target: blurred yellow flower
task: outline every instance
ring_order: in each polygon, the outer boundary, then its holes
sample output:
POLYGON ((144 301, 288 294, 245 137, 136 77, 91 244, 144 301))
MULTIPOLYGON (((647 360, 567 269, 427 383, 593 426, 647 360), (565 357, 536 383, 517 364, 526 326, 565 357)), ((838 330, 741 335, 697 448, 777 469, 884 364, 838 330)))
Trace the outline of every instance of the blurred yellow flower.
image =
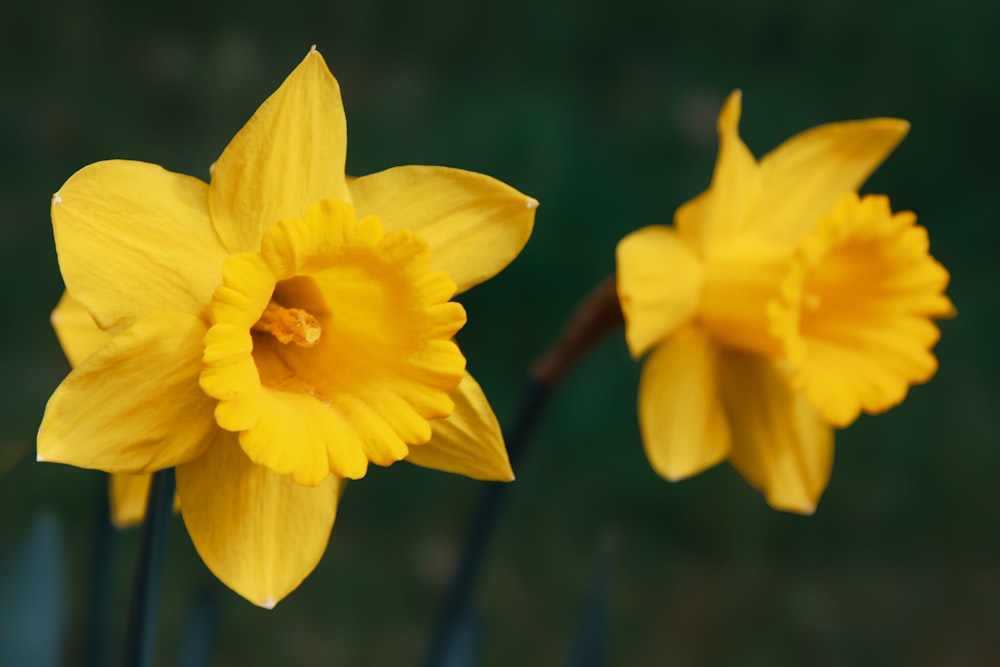
POLYGON ((223 582, 254 603, 269 608, 295 588, 315 566, 325 550, 345 478, 363 477, 369 461, 384 465, 400 460, 483 479, 509 480, 513 477, 499 427, 482 391, 465 370, 465 359, 451 338, 465 322, 465 311, 451 297, 495 275, 517 256, 530 235, 537 202, 488 176, 440 167, 399 167, 356 179, 345 177, 346 124, 339 86, 314 48, 228 145, 213 167, 210 184, 145 163, 122 161, 97 162, 76 173, 52 198, 52 217, 59 262, 68 293, 53 317, 74 369, 49 400, 38 437, 38 459, 128 474, 142 474, 174 466, 184 522, 202 559, 223 582), (80 359, 69 352, 79 344, 80 359))
POLYGON ((822 125, 795 136, 757 162, 737 134, 742 98, 737 90, 727 101, 718 119, 719 153, 711 187, 676 211, 674 227, 650 226, 626 236, 617 247, 617 278, 629 349, 636 359, 654 347, 644 366, 639 391, 640 426, 647 455, 656 472, 671 481, 691 476, 726 459, 778 509, 811 514, 828 482, 833 456, 832 427, 846 427, 863 411, 877 414, 904 400, 909 385, 929 380, 938 367, 930 350, 940 335, 932 320, 955 314, 945 294, 949 273, 928 254, 928 238, 911 212, 892 214, 887 197, 857 195, 857 189, 908 133, 908 123, 893 119, 875 119, 822 125))

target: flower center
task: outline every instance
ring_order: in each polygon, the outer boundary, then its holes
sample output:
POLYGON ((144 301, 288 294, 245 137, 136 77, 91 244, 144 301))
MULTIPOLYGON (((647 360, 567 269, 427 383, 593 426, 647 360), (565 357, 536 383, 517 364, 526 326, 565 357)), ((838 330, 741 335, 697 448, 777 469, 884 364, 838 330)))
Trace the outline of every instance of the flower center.
POLYGON ((369 461, 385 465, 406 457, 410 447, 426 443, 431 438, 431 421, 449 416, 456 406, 449 395, 464 377, 465 360, 452 338, 465 322, 464 308, 450 300, 457 287, 445 273, 432 271, 429 243, 405 228, 387 232, 377 218, 356 219, 353 208, 343 201, 325 200, 311 205, 303 219, 279 221, 262 239, 259 252, 233 254, 223 263, 223 282, 214 295, 200 381, 205 393, 220 400, 214 416, 221 429, 238 432, 241 446, 252 461, 309 486, 319 484, 330 474, 356 479, 364 475, 369 461))
POLYGON ((305 310, 298 308, 285 308, 271 299, 258 321, 253 325, 252 330, 271 334, 282 344, 293 343, 301 347, 312 347, 320 338, 322 329, 317 319, 305 310))

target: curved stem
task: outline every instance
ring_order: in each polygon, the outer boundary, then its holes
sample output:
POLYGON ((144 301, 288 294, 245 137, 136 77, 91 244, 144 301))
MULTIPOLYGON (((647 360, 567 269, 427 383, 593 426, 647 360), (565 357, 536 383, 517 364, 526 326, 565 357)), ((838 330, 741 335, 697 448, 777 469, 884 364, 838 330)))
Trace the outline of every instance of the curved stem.
MULTIPOLYGON (((456 663, 451 657, 456 650, 462 628, 469 630, 470 612, 469 603, 491 538, 495 528, 503 501, 509 490, 509 484, 501 482, 489 482, 485 488, 468 530, 459 565, 448 589, 434 628, 426 663, 427 667, 436 667, 456 663)), ((549 388, 532 378, 525 389, 507 444, 512 466, 516 462, 549 396, 549 388)))
MULTIPOLYGON (((598 285, 577 307, 557 341, 532 366, 530 376, 506 438, 507 450, 513 466, 522 458, 527 443, 554 388, 576 363, 608 334, 622 326, 623 318, 615 289, 614 278, 610 277, 598 285)), ((460 650, 470 650, 458 635, 469 630, 473 615, 470 602, 504 499, 509 492, 510 484, 493 482, 487 485, 471 522, 456 573, 449 586, 435 625, 425 665, 429 667, 440 667, 457 663, 454 654, 460 650)))
POLYGON ((162 574, 170 522, 172 515, 175 485, 174 472, 172 468, 156 472, 153 477, 149 493, 146 515, 141 534, 136 563, 126 633, 123 665, 127 667, 147 667, 151 664, 157 613, 162 585, 162 574))

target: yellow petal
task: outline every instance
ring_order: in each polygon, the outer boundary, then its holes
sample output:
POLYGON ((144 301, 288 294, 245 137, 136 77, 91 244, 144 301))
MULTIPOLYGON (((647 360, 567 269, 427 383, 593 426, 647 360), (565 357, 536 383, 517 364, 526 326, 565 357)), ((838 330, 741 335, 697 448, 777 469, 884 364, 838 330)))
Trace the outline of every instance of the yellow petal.
POLYGON ((101 347, 112 340, 112 336, 99 328, 88 311, 65 291, 50 318, 61 346, 71 366, 76 367, 101 347))
POLYGON ((656 472, 671 482, 696 474, 720 462, 729 452, 729 431, 719 394, 718 379, 718 349, 700 328, 687 327, 680 330, 654 351, 644 364, 639 390, 639 413, 640 427, 647 457, 656 472))
POLYGON ((626 337, 632 357, 638 358, 651 346, 661 341, 678 327, 690 320, 697 308, 702 289, 703 269, 701 261, 675 230, 664 226, 652 226, 631 233, 619 242, 616 253, 618 295, 626 322, 626 337))
POLYGON ((200 455, 216 428, 213 413, 215 401, 205 396, 197 384, 201 366, 202 338, 207 326, 194 316, 161 313, 141 320, 89 357, 66 378, 49 400, 38 435, 39 459, 108 471, 132 473, 149 472, 186 462, 200 455))
MULTIPOLYGON (((76 367, 97 350, 113 340, 112 336, 100 329, 82 306, 65 292, 50 318, 62 347, 71 365, 76 367)), ((152 474, 117 474, 109 476, 109 497, 112 523, 120 529, 140 523, 144 518, 152 474)), ((175 511, 179 510, 179 499, 175 498, 175 511)))
POLYGON ((909 123, 899 119, 877 118, 865 120, 826 124, 805 131, 784 142, 761 160, 760 167, 764 183, 763 204, 754 214, 750 224, 757 233, 772 239, 790 243, 796 242, 803 234, 811 231, 822 216, 829 212, 842 194, 859 188, 869 176, 888 156, 902 140, 909 130, 909 123))
POLYGON ((411 446, 406 460, 419 466, 465 475, 475 479, 491 481, 512 481, 514 477, 499 424, 480 386, 470 375, 466 374, 460 385, 450 394, 455 403, 455 409, 448 418, 431 421, 433 436, 427 444, 411 446))
POLYGON ((335 518, 339 497, 344 481, 331 475, 318 487, 298 485, 288 476, 279 475, 250 461, 239 446, 234 433, 220 431, 203 456, 177 468, 176 475, 184 522, 197 551, 210 570, 226 585, 256 605, 271 608, 298 586, 315 567, 324 553, 335 518))
POLYGON ((213 292, 219 281, 219 266, 226 253, 215 233, 208 212, 206 183, 192 177, 171 173, 156 165, 118 160, 92 164, 75 173, 52 198, 51 212, 58 259, 67 290, 88 310, 101 328, 116 333, 142 317, 157 312, 170 311, 200 314, 206 312, 213 292))
MULTIPOLYGON (((112 521, 117 528, 124 528, 138 524, 144 520, 152 477, 151 474, 130 475, 126 474, 116 474, 110 476, 109 489, 112 521)), ((175 495, 174 508, 175 513, 180 509, 179 496, 175 495)))
POLYGON ((828 482, 833 460, 833 430, 822 421, 815 407, 799 392, 793 392, 784 374, 768 358, 736 351, 725 351, 720 360, 723 399, 731 430, 731 448, 729 460, 751 485, 763 492, 769 504, 776 509, 806 514, 814 512, 819 499, 828 482))
POLYGON ((403 228, 412 230, 429 242, 432 253, 431 269, 446 271, 462 292, 494 276, 511 262, 525 245, 532 231, 537 201, 493 178, 477 173, 441 167, 403 166, 348 181, 359 219, 372 214, 381 218, 387 232, 403 228))
POLYGON ((718 155, 710 190, 681 206, 675 214, 675 222, 681 234, 699 247, 704 248, 724 238, 740 233, 746 229, 749 215, 756 207, 761 195, 761 172, 752 154, 739 136, 738 126, 741 113, 741 93, 738 89, 731 94, 724 105, 717 122, 719 141, 718 155))
POLYGON ((319 53, 313 49, 276 91, 260 107, 225 149, 214 166, 210 188, 209 203, 218 234, 231 252, 257 251, 266 232, 281 219, 302 217, 312 202, 330 198, 351 202, 344 175, 347 144, 346 123, 339 85, 319 53))

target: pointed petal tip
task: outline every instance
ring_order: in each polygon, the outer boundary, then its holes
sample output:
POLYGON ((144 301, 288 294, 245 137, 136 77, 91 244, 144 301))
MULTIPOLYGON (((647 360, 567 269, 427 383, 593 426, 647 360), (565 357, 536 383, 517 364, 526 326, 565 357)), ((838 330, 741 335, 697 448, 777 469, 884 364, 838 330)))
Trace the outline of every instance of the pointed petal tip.
POLYGON ((777 498, 768 497, 767 502, 772 508, 779 511, 786 512, 803 516, 811 516, 816 512, 818 505, 814 502, 805 501, 797 502, 790 502, 777 498))
POLYGON ((737 120, 741 114, 742 98, 742 90, 736 87, 729 95, 726 99, 719 117, 720 122, 730 114, 734 114, 737 120))
POLYGON ((742 91, 739 89, 734 89, 726 99, 721 109, 716 121, 716 129, 721 141, 725 137, 736 137, 738 140, 738 129, 742 114, 742 91))
POLYGON ((55 193, 53 193, 52 198, 52 205, 54 206, 61 203, 62 199, 59 192, 58 191, 55 193))
POLYGON ((260 604, 261 607, 268 610, 272 610, 276 606, 277 602, 274 598, 270 596, 260 604))
POLYGON ((815 513, 817 509, 817 505, 813 504, 801 506, 787 510, 796 514, 803 516, 811 516, 815 513))
POLYGON ((625 338, 628 352, 633 361, 638 361, 641 359, 647 348, 642 346, 635 338, 634 336, 630 336, 628 330, 626 330, 625 338))
POLYGON ((46 462, 46 460, 40 453, 36 453, 36 462, 46 462))
POLYGON ((689 464, 681 468, 675 464, 670 469, 663 465, 653 465, 651 458, 650 460, 651 466, 654 473, 664 480, 671 483, 677 483, 687 480, 705 470, 715 464, 714 463, 709 466, 692 466, 689 464))
POLYGON ((350 180, 350 189, 359 219, 375 213, 382 220, 385 230, 408 229, 422 237, 431 246, 432 270, 444 270, 457 285, 457 292, 461 293, 493 277, 518 256, 531 235, 538 201, 489 176, 454 168, 409 165, 394 168, 350 180))
POLYGON ((875 128, 883 133, 891 136, 895 138, 897 143, 902 141, 908 134, 911 128, 910 122, 904 119, 888 117, 879 117, 864 120, 850 121, 845 121, 845 123, 850 123, 863 124, 870 128, 875 128))
POLYGON ((307 54, 307 56, 314 54, 318 54, 319 52, 316 44, 312 44, 307 54))

